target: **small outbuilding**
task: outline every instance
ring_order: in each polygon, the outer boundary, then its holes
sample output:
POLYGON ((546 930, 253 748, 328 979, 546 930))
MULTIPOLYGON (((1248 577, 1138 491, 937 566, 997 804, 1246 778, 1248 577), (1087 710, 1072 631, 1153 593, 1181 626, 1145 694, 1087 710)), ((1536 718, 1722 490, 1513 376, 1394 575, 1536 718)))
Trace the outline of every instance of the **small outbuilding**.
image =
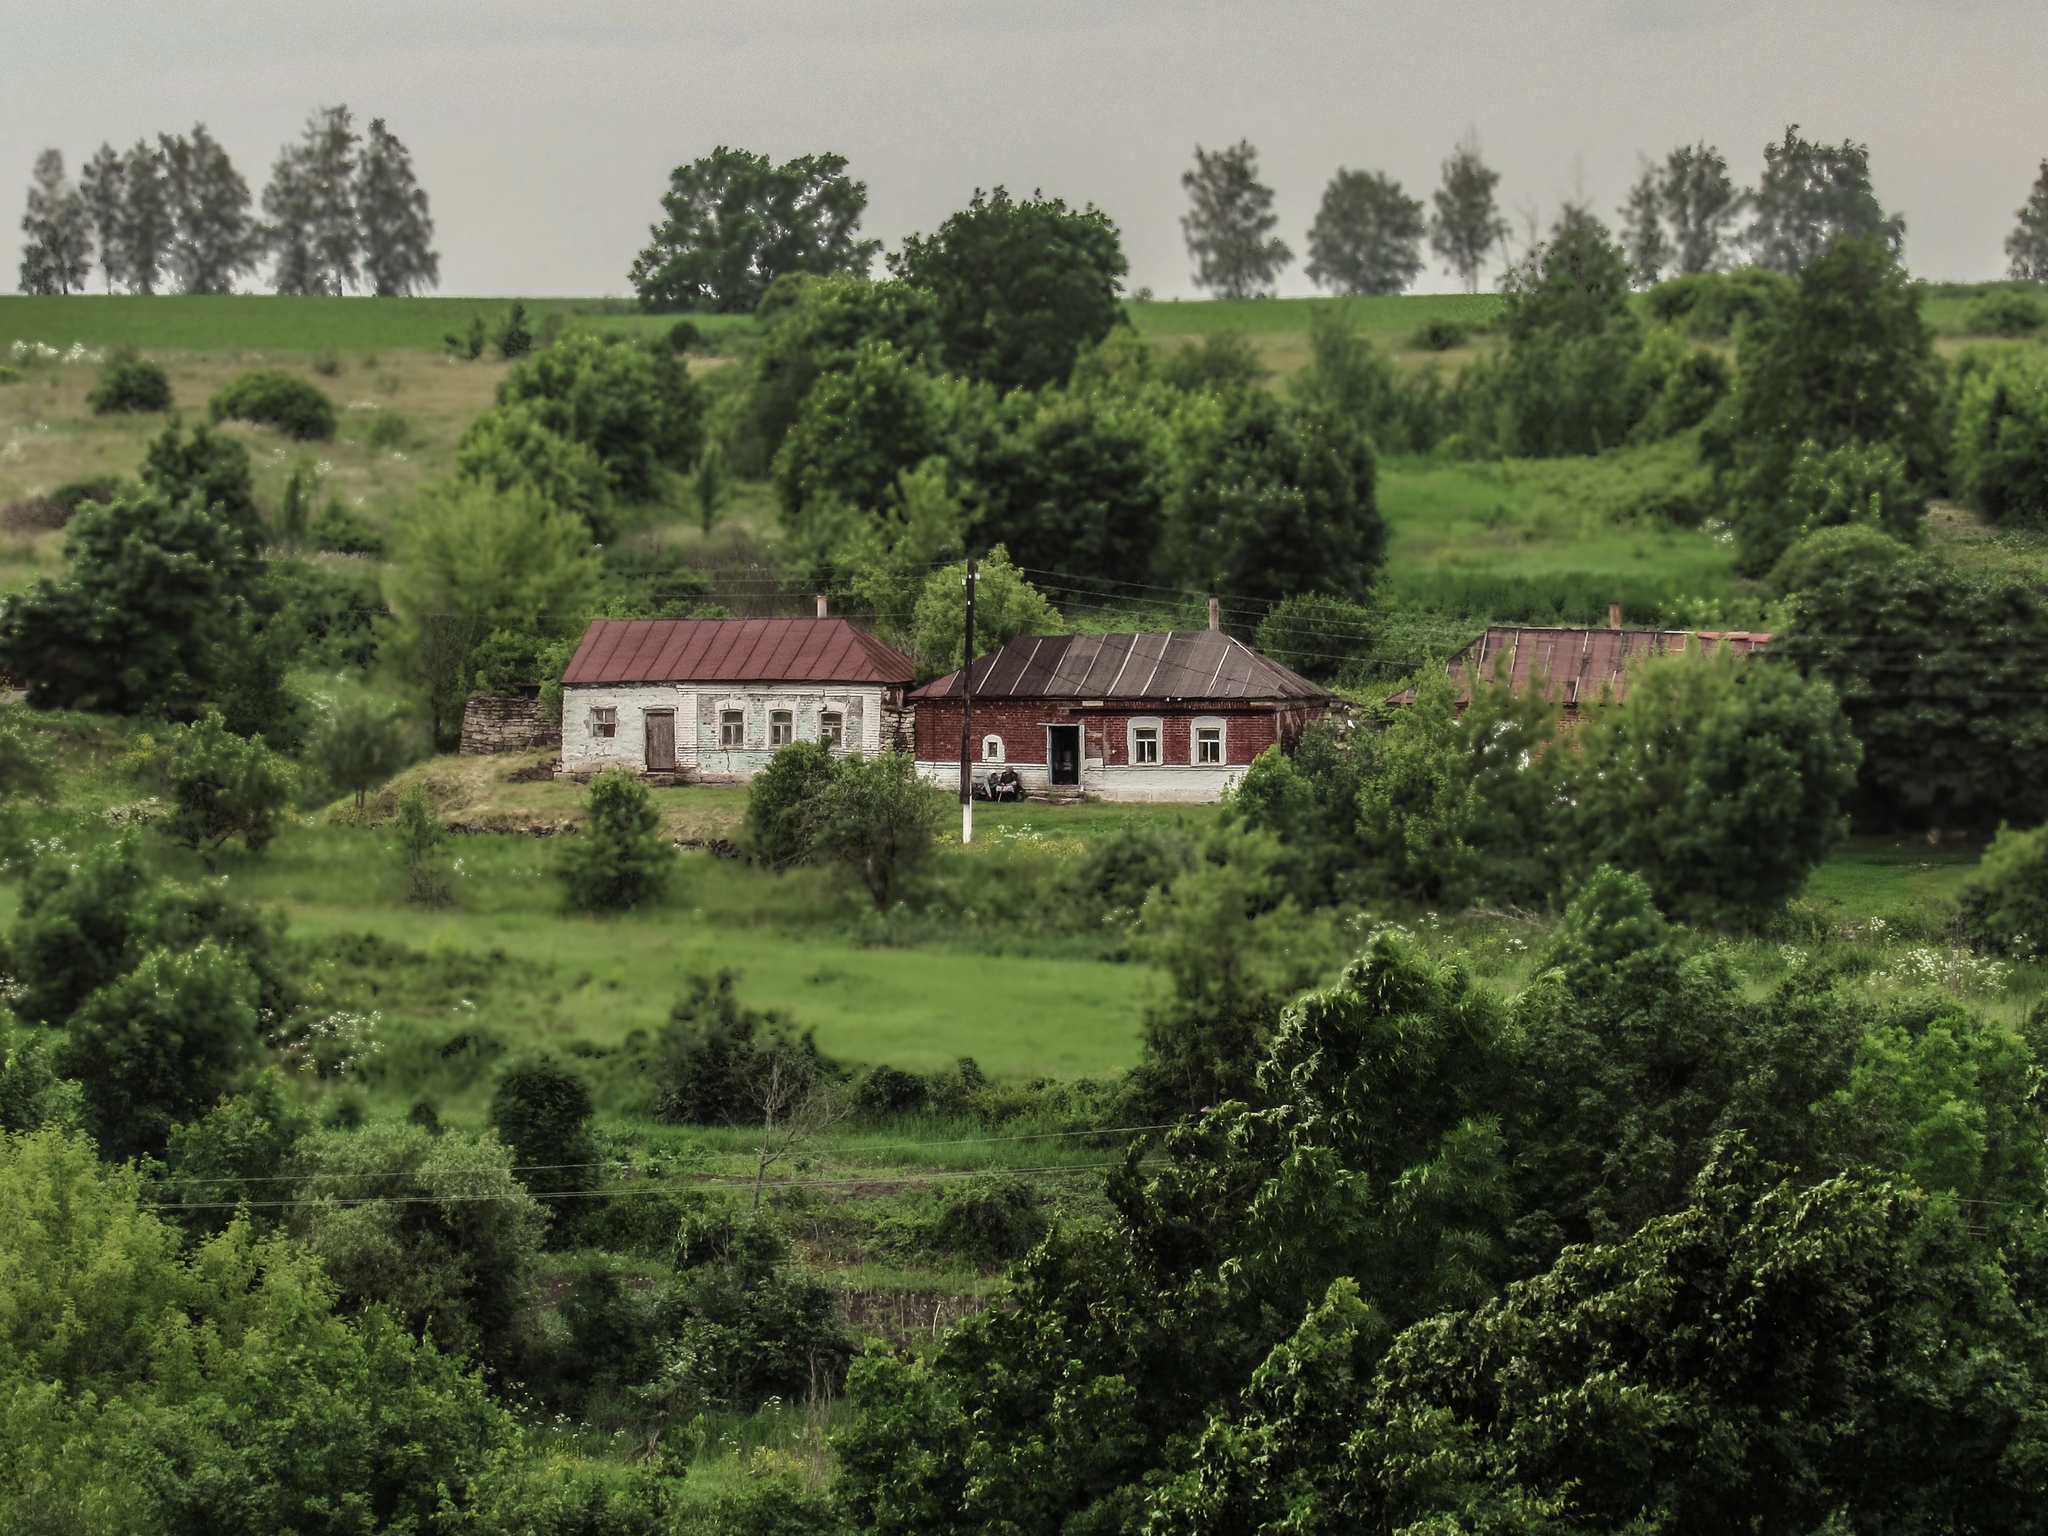
MULTIPOLYGON (((1308 723, 1323 716, 1335 696, 1226 634, 1214 630, 1039 636, 1016 639, 973 662, 970 755, 977 780, 1012 768, 1028 791, 1090 793, 1106 800, 1207 802, 1217 800, 1260 752, 1277 743, 1291 743, 1308 723)), ((912 692, 918 767, 934 783, 956 787, 966 676, 957 670, 912 692)))
POLYGON ((591 623, 563 675, 562 769, 579 777, 612 767, 711 782, 744 782, 763 768, 776 750, 795 741, 826 741, 837 751, 871 753, 888 749, 886 716, 899 709, 915 673, 909 658, 843 619, 601 620, 591 623))

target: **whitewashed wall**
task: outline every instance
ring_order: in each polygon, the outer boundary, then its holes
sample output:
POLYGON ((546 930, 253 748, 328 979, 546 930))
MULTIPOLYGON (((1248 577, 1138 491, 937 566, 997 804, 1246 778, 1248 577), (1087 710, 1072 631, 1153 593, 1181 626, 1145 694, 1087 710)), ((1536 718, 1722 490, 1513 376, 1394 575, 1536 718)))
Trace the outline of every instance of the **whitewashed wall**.
POLYGON ((883 690, 879 687, 737 690, 722 685, 665 684, 564 688, 562 769, 569 774, 586 774, 617 766, 643 773, 646 760, 646 712, 671 709, 675 714, 677 766, 710 781, 748 779, 774 755, 769 745, 769 720, 774 711, 789 710, 797 740, 817 740, 821 714, 835 711, 844 718, 846 751, 881 752, 883 690), (720 717, 726 710, 740 710, 746 715, 746 746, 732 752, 720 746, 720 717), (617 710, 617 731, 610 739, 592 734, 591 711, 601 706, 617 710))
MULTIPOLYGON (((1100 759, 1086 759, 1080 775, 1079 791, 1105 801, 1141 803, 1219 803, 1228 787, 1245 773, 1245 765, 1194 766, 1172 764, 1153 766, 1104 765, 1100 759)), ((1010 766, 1028 792, 1046 791, 1050 786, 1046 764, 978 762, 971 765, 977 783, 1010 766)), ((936 786, 957 794, 960 768, 956 759, 949 761, 919 761, 916 767, 921 776, 936 786)))

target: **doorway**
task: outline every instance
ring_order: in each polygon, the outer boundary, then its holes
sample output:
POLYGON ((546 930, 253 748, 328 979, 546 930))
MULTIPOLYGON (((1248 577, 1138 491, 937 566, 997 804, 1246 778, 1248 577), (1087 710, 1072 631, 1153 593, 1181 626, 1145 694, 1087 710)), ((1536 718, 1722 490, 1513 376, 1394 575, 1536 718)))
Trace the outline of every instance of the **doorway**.
POLYGON ((645 712, 646 750, 646 767, 650 773, 672 773, 676 772, 675 712, 671 710, 645 712))
POLYGON ((1048 758, 1049 782, 1055 786, 1078 786, 1080 782, 1080 725, 1053 725, 1048 727, 1048 758))

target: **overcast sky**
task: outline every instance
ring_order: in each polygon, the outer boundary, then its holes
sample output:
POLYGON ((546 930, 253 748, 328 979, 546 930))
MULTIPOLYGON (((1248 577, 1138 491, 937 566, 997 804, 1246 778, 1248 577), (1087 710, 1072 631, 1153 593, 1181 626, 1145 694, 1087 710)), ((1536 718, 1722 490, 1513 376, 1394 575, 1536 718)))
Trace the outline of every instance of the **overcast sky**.
MULTIPOLYGON (((55 144, 73 167, 97 145, 206 122, 258 193, 278 149, 316 105, 344 102, 363 120, 380 115, 409 146, 433 205, 445 294, 621 295, 670 169, 725 142, 781 158, 822 149, 844 154, 871 192, 864 232, 889 242, 933 227, 981 185, 1097 203, 1121 226, 1133 284, 1191 296, 1179 181, 1195 147, 1252 141, 1297 259, 1281 291, 1313 292, 1299 270, 1305 234, 1324 184, 1338 166, 1384 170, 1425 198, 1452 143, 1475 128, 1510 210, 1582 194, 1610 221, 1643 156, 1698 138, 1720 146, 1740 182, 1756 180, 1763 144, 1797 121, 1808 137, 1867 141, 1879 197, 1908 220, 1908 264, 1926 278, 1983 279, 2004 274, 2003 241, 2048 149, 2048 5, 2039 0, 1576 0, 1538 5, 1489 0, 1214 5, 1198 0, 1074 3, 658 3, 654 0, 374 0, 29 4, 0 0, 0 161, 24 190, 35 153, 55 144)), ((1451 286, 1433 266, 1420 287, 1451 286)))

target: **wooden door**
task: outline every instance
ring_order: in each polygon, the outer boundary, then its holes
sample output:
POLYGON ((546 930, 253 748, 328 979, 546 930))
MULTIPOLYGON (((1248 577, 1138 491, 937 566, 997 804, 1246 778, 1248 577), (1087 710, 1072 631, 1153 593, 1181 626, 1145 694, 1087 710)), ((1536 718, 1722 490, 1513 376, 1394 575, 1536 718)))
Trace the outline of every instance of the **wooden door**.
POLYGON ((646 738, 646 765, 649 772, 662 773, 676 772, 675 715, 673 711, 650 711, 645 714, 646 738))

